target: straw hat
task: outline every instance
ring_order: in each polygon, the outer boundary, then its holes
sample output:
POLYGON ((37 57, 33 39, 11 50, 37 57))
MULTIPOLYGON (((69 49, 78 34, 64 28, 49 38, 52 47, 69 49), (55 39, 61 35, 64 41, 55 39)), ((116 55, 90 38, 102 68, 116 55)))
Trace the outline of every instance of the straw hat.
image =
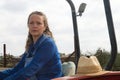
POLYGON ((97 58, 94 56, 86 57, 88 56, 81 56, 79 60, 78 65, 77 74, 82 76, 85 75, 92 76, 101 75, 109 72, 111 71, 104 71, 101 66, 97 58))

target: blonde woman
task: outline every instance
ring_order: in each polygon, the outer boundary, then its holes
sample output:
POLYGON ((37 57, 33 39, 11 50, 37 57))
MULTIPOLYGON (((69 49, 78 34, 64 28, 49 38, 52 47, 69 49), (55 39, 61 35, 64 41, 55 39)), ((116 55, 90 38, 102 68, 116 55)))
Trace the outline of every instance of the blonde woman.
POLYGON ((46 16, 42 12, 36 11, 34 12, 33 12, 29 15, 27 24, 29 29, 28 36, 26 43, 26 50, 21 60, 14 68, 0 72, 0 80, 49 80, 53 78, 61 77, 62 75, 61 63, 60 56, 58 52, 58 50, 52 36, 52 33, 49 28, 46 16))

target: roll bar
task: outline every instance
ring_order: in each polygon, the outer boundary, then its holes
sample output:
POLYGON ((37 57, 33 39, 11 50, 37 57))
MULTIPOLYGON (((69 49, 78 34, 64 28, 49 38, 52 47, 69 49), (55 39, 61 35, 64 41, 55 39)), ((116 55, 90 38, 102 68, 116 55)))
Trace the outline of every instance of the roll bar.
MULTIPOLYGON (((115 34, 113 22, 111 11, 110 4, 109 0, 103 0, 104 4, 105 11, 107 23, 108 27, 109 35, 111 46, 111 55, 109 60, 105 68, 105 70, 111 70, 112 67, 115 61, 117 54, 117 44, 115 34)), ((75 58, 76 69, 77 71, 78 61, 80 57, 81 51, 80 53, 79 39, 78 31, 77 24, 76 13, 74 5, 72 1, 70 0, 66 0, 69 4, 71 8, 72 16, 73 23, 74 35, 74 44, 75 58)))
POLYGON ((104 5, 106 16, 107 23, 108 27, 109 35, 111 46, 111 55, 107 65, 105 68, 105 70, 111 70, 112 67, 115 61, 117 54, 117 44, 115 34, 113 21, 112 16, 110 4, 109 0, 103 0, 104 4, 104 5))
POLYGON ((76 71, 77 69, 78 62, 80 55, 80 51, 79 40, 78 29, 77 25, 76 12, 73 2, 71 0, 67 0, 67 1, 71 7, 72 15, 73 24, 74 34, 74 49, 75 55, 75 59, 76 71))

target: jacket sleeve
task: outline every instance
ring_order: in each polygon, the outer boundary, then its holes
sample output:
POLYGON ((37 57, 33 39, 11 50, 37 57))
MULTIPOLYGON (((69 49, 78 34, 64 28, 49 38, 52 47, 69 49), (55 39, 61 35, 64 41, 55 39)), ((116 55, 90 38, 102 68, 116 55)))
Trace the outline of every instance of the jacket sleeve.
POLYGON ((23 67, 25 54, 24 54, 22 58, 18 64, 13 68, 10 68, 5 70, 1 72, 0 73, 0 79, 2 79, 2 80, 7 77, 16 72, 23 67))
POLYGON ((14 74, 6 78, 5 80, 19 80, 19 78, 23 78, 21 77, 25 78, 20 80, 26 80, 31 76, 35 74, 41 69, 42 69, 43 66, 53 57, 54 53, 54 52, 56 48, 55 44, 53 42, 47 41, 49 42, 43 42, 45 43, 40 46, 38 47, 40 47, 36 52, 33 58, 33 59, 30 64, 20 70, 14 74))

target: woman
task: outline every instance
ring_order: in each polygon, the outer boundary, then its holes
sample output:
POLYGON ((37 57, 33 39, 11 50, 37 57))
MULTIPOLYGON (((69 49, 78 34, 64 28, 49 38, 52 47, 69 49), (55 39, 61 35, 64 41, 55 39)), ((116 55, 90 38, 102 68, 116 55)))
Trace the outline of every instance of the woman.
POLYGON ((59 54, 55 43, 54 42, 51 31, 50 30, 48 26, 48 24, 46 16, 41 12, 35 11, 30 14, 28 18, 28 26, 29 30, 28 37, 26 44, 26 50, 22 57, 21 61, 12 69, 6 70, 2 72, 0 72, 0 80, 49 80, 53 78, 56 78, 62 76, 61 66, 61 62, 59 54))

